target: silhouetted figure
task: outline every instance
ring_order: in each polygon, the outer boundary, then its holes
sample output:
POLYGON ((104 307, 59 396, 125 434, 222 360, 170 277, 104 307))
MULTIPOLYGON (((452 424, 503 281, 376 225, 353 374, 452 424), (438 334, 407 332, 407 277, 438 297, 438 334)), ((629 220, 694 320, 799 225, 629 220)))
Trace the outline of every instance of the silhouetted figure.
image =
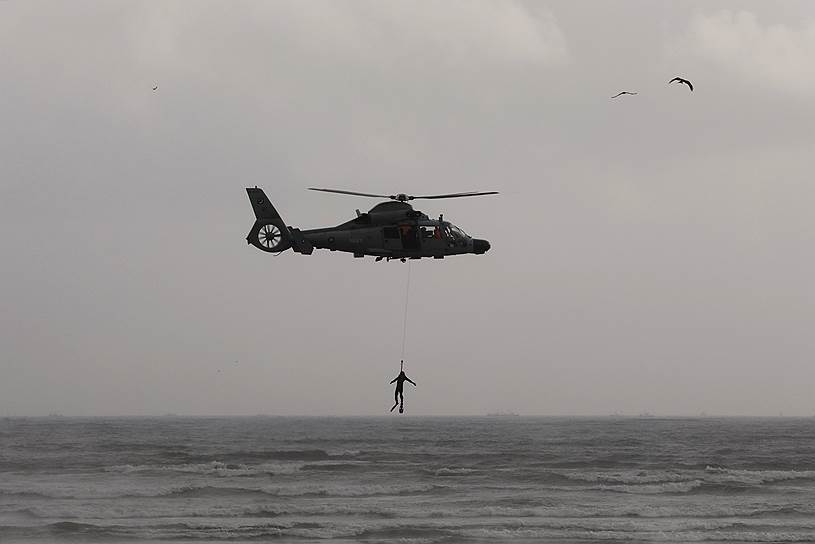
POLYGON ((675 77, 668 83, 678 82, 681 84, 685 84, 689 87, 690 91, 693 91, 693 87, 692 83, 688 80, 679 77, 675 77))
POLYGON ((622 91, 616 95, 611 97, 613 99, 618 97, 622 95, 636 95, 639 93, 635 92, 622 91))
POLYGON ((416 383, 409 379, 405 374, 403 370, 403 359, 400 365, 400 374, 390 382, 391 384, 396 382, 395 395, 395 405, 390 409, 391 413, 398 405, 400 407, 399 412, 403 413, 404 409, 403 402, 404 402, 403 393, 403 385, 406 380, 416 386, 416 383))

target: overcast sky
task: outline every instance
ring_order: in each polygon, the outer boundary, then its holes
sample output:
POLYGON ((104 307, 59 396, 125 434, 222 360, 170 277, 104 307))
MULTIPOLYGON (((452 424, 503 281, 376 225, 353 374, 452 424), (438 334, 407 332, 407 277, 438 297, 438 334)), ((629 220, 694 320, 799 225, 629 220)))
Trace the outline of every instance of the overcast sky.
POLYGON ((83 2, 12 0, 0 4, 0 415, 237 414, 382 414, 389 409, 399 364, 407 271, 412 270, 406 346, 407 406, 409 414, 480 414, 500 410, 531 414, 814 414, 815 382, 815 2, 708 1, 546 2, 497 1, 83 2), (340 224, 377 200, 307 192, 309 185, 383 193, 500 190, 500 196, 422 202, 415 207, 492 243, 489 253, 401 264, 326 252, 272 256, 245 244, 254 217, 244 187, 262 186, 288 224, 305 228, 340 224), (695 90, 667 82, 678 75, 692 80, 695 90), (640 94, 609 100, 622 89, 640 94))

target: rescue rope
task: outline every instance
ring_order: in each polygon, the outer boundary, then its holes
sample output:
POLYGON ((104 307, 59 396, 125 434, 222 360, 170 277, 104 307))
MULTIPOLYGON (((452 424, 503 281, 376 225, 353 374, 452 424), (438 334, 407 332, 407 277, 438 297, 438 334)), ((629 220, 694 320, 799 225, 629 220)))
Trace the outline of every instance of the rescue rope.
POLYGON ((403 320, 403 333, 401 354, 401 358, 403 361, 405 356, 406 336, 407 326, 408 310, 408 306, 410 286, 410 281, 411 271, 410 260, 408 260, 407 265, 407 281, 405 295, 404 313, 403 320))

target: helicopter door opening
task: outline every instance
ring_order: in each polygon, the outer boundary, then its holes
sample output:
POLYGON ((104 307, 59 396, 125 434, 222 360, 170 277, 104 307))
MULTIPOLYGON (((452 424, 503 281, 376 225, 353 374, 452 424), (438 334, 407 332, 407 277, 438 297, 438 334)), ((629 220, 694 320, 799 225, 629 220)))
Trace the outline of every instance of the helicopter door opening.
POLYGON ((401 235, 403 249, 408 250, 419 250, 419 240, 417 227, 413 225, 400 225, 399 228, 401 235))
POLYGON ((440 228, 436 225, 423 225, 419 227, 420 231, 421 238, 423 241, 432 239, 437 240, 442 240, 442 233, 440 228))
POLYGON ((446 245, 444 239, 443 232, 439 225, 435 224, 424 224, 419 226, 419 230, 421 241, 422 252, 438 253, 442 253, 446 245))
POLYGON ((383 236, 384 248, 387 250, 402 250, 402 245, 400 235, 399 228, 395 226, 387 226, 383 228, 383 236))

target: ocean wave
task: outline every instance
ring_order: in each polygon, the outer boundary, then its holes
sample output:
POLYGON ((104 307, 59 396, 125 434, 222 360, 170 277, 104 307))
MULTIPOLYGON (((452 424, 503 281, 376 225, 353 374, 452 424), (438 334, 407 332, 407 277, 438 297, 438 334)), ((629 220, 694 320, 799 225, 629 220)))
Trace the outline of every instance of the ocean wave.
POLYGON ((452 506, 448 509, 435 508, 428 510, 406 509, 399 506, 378 506, 367 504, 358 504, 353 503, 281 505, 268 505, 246 509, 238 514, 242 517, 318 516, 359 516, 369 518, 394 519, 426 519, 430 518, 435 520, 448 519, 479 519, 487 517, 506 518, 529 518, 543 515, 541 510, 530 508, 519 508, 495 506, 471 507, 452 506))
POLYGON ((305 486, 299 489, 292 489, 279 492, 278 495, 287 496, 312 496, 335 497, 393 496, 417 495, 433 493, 444 493, 450 489, 446 486, 441 486, 433 484, 415 484, 393 485, 371 484, 354 486, 350 485, 341 486, 341 485, 328 487, 324 486, 305 486))
POLYGON ((763 517, 771 517, 775 518, 788 516, 793 517, 803 516, 812 517, 815 512, 815 508, 812 506, 806 508, 802 506, 765 506, 767 507, 756 508, 741 515, 745 517, 754 517, 758 518, 763 517))
POLYGON ((494 523, 487 525, 495 529, 510 530, 522 528, 556 530, 575 530, 591 532, 627 532, 633 535, 645 532, 660 532, 674 534, 684 533, 722 531, 764 532, 813 530, 815 523, 809 521, 792 525, 745 521, 733 518, 709 518, 695 519, 676 517, 664 519, 639 520, 621 517, 611 518, 586 518, 582 517, 566 518, 547 518, 539 517, 531 520, 507 520, 503 523, 494 523))
POLYGON ((295 461, 299 460, 306 461, 326 460, 332 457, 327 451, 320 449, 309 449, 305 450, 291 449, 277 450, 243 451, 224 453, 221 457, 228 459, 263 460, 273 459, 274 460, 290 460, 295 461))
POLYGON ((717 481, 738 483, 750 485, 759 485, 767 483, 795 480, 811 480, 815 479, 815 471, 811 470, 805 470, 801 471, 793 470, 748 470, 732 469, 716 466, 705 466, 705 472, 716 477, 717 481))
POLYGON ((444 467, 436 470, 432 473, 436 476, 462 476, 478 472, 474 469, 470 468, 454 468, 444 467))
POLYGON ((132 536, 131 531, 126 526, 112 525, 98 525, 94 524, 68 521, 61 521, 41 526, 19 525, 0 525, 0 542, 6 538, 18 538, 22 540, 27 540, 33 537, 46 541, 68 539, 82 542, 90 540, 111 539, 120 539, 132 536))
POLYGON ((695 533, 690 535, 693 540, 703 542, 745 542, 768 543, 783 543, 788 542, 792 543, 803 542, 810 543, 815 542, 815 532, 752 531, 722 532, 715 531, 710 533, 706 532, 695 533))
POLYGON ((66 521, 61 521, 38 527, 0 525, 0 538, 5 537, 26 539, 36 537, 47 539, 60 539, 106 541, 111 539, 144 540, 166 539, 171 540, 213 540, 218 541, 263 539, 282 536, 311 536, 315 538, 333 538, 354 536, 365 531, 364 527, 342 527, 336 528, 308 522, 286 522, 230 527, 205 522, 197 523, 184 522, 144 526, 130 526, 97 524, 66 521))
POLYGON ((408 523, 383 527, 377 527, 365 528, 354 535, 356 540, 364 542, 384 542, 417 543, 453 542, 457 541, 457 531, 451 527, 427 526, 419 526, 408 523))
POLYGON ((599 526, 576 519, 568 521, 547 520, 537 523, 519 525, 516 521, 498 525, 429 523, 399 522, 384 520, 320 523, 282 520, 271 523, 265 522, 228 527, 211 521, 198 523, 186 522, 144 526, 127 526, 72 522, 59 522, 35 528, 29 527, 0 525, 0 537, 39 538, 94 540, 126 539, 193 540, 221 541, 236 540, 262 540, 282 537, 326 540, 343 539, 371 542, 438 542, 476 539, 480 541, 525 541, 544 540, 673 542, 815 542, 815 531, 774 528, 763 530, 742 527, 737 523, 719 523, 688 527, 660 527, 632 525, 622 520, 611 526, 599 526))
POLYGON ((663 471, 632 470, 628 471, 572 471, 568 472, 562 471, 553 471, 554 474, 560 475, 572 480, 588 482, 599 482, 609 484, 655 484, 691 481, 699 478, 699 475, 689 472, 669 471, 663 471))
POLYGON ((536 518, 535 525, 543 524, 549 527, 566 527, 581 526, 585 528, 621 525, 630 525, 638 520, 643 524, 678 524, 709 529, 748 524, 752 527, 790 525, 800 527, 815 528, 815 521, 811 521, 812 511, 802 506, 796 507, 733 505, 713 506, 709 505, 687 506, 655 506, 647 503, 635 505, 624 503, 599 510, 592 506, 558 506, 484 505, 480 506, 457 502, 430 506, 426 508, 404 508, 390 503, 384 505, 351 501, 353 502, 299 503, 266 505, 238 510, 233 515, 242 517, 319 516, 348 516, 387 519, 424 519, 443 520, 447 519, 536 518))
POLYGON ((246 508, 238 514, 242 517, 258 517, 262 518, 286 516, 360 516, 374 518, 392 519, 404 516, 404 511, 397 507, 360 506, 346 502, 338 504, 315 504, 311 503, 298 505, 266 505, 258 507, 246 508))
POLYGON ((263 463, 258 465, 230 464, 220 461, 213 461, 206 463, 198 463, 171 465, 118 465, 106 467, 103 471, 108 472, 128 474, 149 473, 164 473, 171 472, 219 476, 224 477, 234 477, 281 474, 292 474, 301 469, 306 463, 263 463))
POLYGON ((600 491, 647 495, 666 494, 684 494, 693 493, 727 495, 733 495, 749 493, 762 493, 760 489, 748 485, 736 483, 708 481, 701 479, 690 480, 652 484, 602 484, 590 486, 549 486, 550 489, 561 491, 600 491))
POLYGON ((104 500, 129 499, 230 497, 234 499, 257 497, 355 497, 378 496, 397 496, 444 493, 450 490, 448 486, 426 483, 352 485, 348 484, 324 485, 319 483, 303 484, 290 482, 285 485, 269 486, 258 485, 248 486, 208 485, 184 485, 154 489, 105 489, 83 490, 73 489, 53 490, 46 493, 14 492, 2 492, 6 495, 19 498, 54 500, 65 499, 104 500))
POLYGON ((637 463, 628 455, 620 454, 582 460, 576 460, 556 461, 544 464, 548 467, 555 468, 619 468, 636 467, 637 463))
POLYGON ((639 524, 663 524, 675 520, 688 523, 706 520, 732 521, 736 519, 749 522, 753 526, 811 526, 815 521, 815 507, 804 502, 792 505, 781 503, 761 505, 762 499, 749 498, 746 502, 741 498, 709 501, 689 498, 684 493, 666 501, 647 498, 655 495, 646 493, 636 500, 638 490, 604 490, 610 493, 630 493, 631 499, 601 499, 603 505, 596 499, 580 504, 561 503, 556 500, 491 500, 489 505, 465 499, 452 487, 409 487, 400 489, 364 486, 343 490, 337 486, 313 487, 305 489, 256 490, 187 488, 126 503, 106 500, 80 501, 41 502, 30 509, 31 518, 22 512, 19 516, 0 511, 0 520, 7 523, 31 524, 31 519, 59 519, 81 521, 85 518, 104 519, 110 523, 118 519, 141 520, 175 518, 217 519, 264 518, 291 518, 308 519, 313 516, 363 520, 433 520, 437 522, 472 519, 495 522, 502 518, 524 519, 537 518, 551 521, 577 519, 590 520, 602 527, 623 520, 639 524))
POLYGON ((203 486, 183 486, 155 493, 151 493, 127 495, 127 497, 138 498, 193 498, 242 496, 241 497, 257 496, 261 497, 266 496, 276 496, 276 493, 271 492, 260 489, 253 489, 237 487, 203 486))
POLYGON ((662 531, 632 528, 628 530, 534 527, 487 527, 471 528, 467 527, 456 531, 459 538, 463 537, 489 541, 506 540, 521 540, 550 539, 566 540, 628 542, 632 541, 647 542, 753 542, 759 543, 815 542, 815 532, 776 531, 703 530, 662 531))
POLYGON ((555 500, 543 501, 539 498, 532 498, 522 495, 493 500, 491 506, 467 509, 468 512, 481 512, 488 517, 493 508, 497 517, 512 516, 515 512, 519 518, 529 515, 550 519, 564 518, 599 519, 615 518, 668 519, 674 518, 689 519, 708 519, 723 518, 756 519, 767 518, 775 520, 802 518, 811 518, 815 521, 815 505, 774 503, 761 503, 764 501, 716 501, 712 503, 707 501, 674 501, 664 502, 647 499, 639 501, 605 501, 600 508, 594 501, 578 504, 570 504, 555 500))
POLYGON ((666 482, 654 484, 608 484, 586 485, 543 485, 539 488, 553 491, 570 492, 588 492, 595 491, 647 495, 670 494, 682 494, 689 493, 701 488, 705 483, 701 480, 696 480, 673 482, 666 482))
POLYGON ((7 521, 10 519, 23 520, 36 519, 42 517, 34 510, 30 508, 16 508, 18 509, 4 510, 6 509, 0 510, 0 517, 7 521))
POLYGON ((211 462, 223 462, 229 464, 258 464, 271 461, 317 461, 335 458, 346 458, 350 456, 350 450, 338 450, 330 452, 324 449, 265 449, 263 450, 226 450, 213 453, 195 452, 183 452, 169 460, 171 464, 185 462, 189 464, 205 464, 211 462))
POLYGON ((105 526, 101 526, 93 524, 67 521, 60 521, 46 526, 51 532, 57 535, 64 534, 69 534, 74 535, 81 534, 86 535, 96 533, 102 533, 109 534, 111 529, 115 529, 115 527, 105 526))
POLYGON ((815 471, 792 471, 770 470, 762 471, 736 470, 719 467, 706 466, 705 470, 690 470, 686 469, 609 471, 559 470, 540 471, 532 474, 522 473, 526 480, 547 483, 559 483, 557 478, 563 478, 570 482, 599 484, 590 488, 581 487, 580 489, 591 489, 640 493, 685 492, 703 488, 706 492, 717 491, 733 493, 738 492, 743 493, 767 484, 797 480, 815 480, 815 471))
POLYGON ((333 458, 336 457, 344 458, 347 457, 354 457, 358 456, 362 453, 361 450, 351 449, 339 449, 337 450, 330 450, 327 452, 329 456, 333 458))
POLYGON ((664 482, 655 484, 617 485, 609 485, 603 484, 596 486, 591 486, 590 489, 596 490, 635 494, 644 494, 648 495, 659 494, 678 494, 687 493, 696 490, 705 484, 702 480, 691 480, 689 481, 664 482))
POLYGON ((355 497, 378 496, 397 496, 445 492, 449 487, 432 484, 406 484, 386 485, 380 484, 358 485, 341 485, 329 486, 313 484, 293 487, 255 488, 208 486, 186 486, 172 489, 153 495, 136 495, 142 497, 192 498, 205 497, 251 496, 290 497, 355 497))
POLYGON ((319 462, 307 463, 301 466, 299 470, 306 471, 323 471, 327 472, 365 470, 371 464, 367 461, 327 461, 319 462))
POLYGON ((453 512, 452 515, 461 515, 461 517, 471 517, 475 518, 494 517, 500 518, 503 517, 517 518, 536 517, 542 515, 542 510, 534 508, 524 508, 500 506, 482 506, 453 512))
POLYGON ((564 485, 585 483, 585 480, 570 477, 560 472, 545 470, 515 470, 511 469, 506 471, 504 477, 516 481, 520 481, 526 483, 531 483, 551 485, 564 485))
POLYGON ((18 491, 4 490, 0 489, 0 497, 11 497, 19 499, 41 499, 60 498, 49 494, 37 492, 25 491, 18 491))

